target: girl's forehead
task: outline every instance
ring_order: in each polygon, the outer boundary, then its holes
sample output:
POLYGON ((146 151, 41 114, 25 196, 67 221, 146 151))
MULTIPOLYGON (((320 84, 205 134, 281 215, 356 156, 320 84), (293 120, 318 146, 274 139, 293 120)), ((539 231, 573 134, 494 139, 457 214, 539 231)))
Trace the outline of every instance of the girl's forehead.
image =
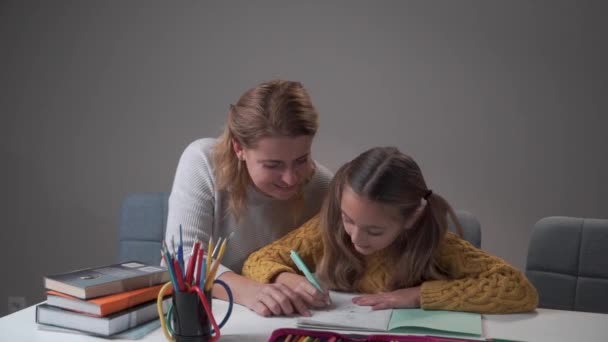
POLYGON ((349 185, 345 185, 343 190, 340 204, 342 212, 345 214, 358 225, 381 226, 391 225, 402 220, 399 209, 397 206, 385 204, 372 200, 355 192, 349 185))

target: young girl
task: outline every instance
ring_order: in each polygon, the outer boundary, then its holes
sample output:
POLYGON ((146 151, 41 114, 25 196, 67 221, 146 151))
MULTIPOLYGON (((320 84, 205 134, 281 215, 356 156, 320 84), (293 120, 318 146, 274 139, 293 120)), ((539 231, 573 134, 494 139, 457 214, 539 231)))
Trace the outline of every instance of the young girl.
POLYGON ((364 293, 353 300, 356 304, 370 306, 374 309, 420 307, 427 309, 436 309, 491 313, 523 312, 533 310, 538 304, 538 293, 522 273, 502 260, 476 248, 466 241, 447 231, 448 216, 460 228, 452 209, 445 199, 427 187, 419 167, 413 159, 394 148, 372 148, 340 168, 331 183, 328 197, 325 201, 320 216, 312 219, 297 230, 252 254, 244 264, 243 275, 261 282, 282 283, 293 290, 310 305, 320 305, 328 300, 328 292, 316 290, 304 277, 297 274, 297 270, 289 255, 292 249, 297 251, 309 268, 316 271, 320 281, 326 289, 364 293))
MULTIPOLYGON (((206 251, 211 234, 216 243, 220 237, 227 238, 231 232, 235 233, 228 244, 217 277, 230 285, 236 301, 263 315, 303 312, 307 307, 290 289, 280 284, 262 284, 249 280, 239 274, 245 259, 250 253, 290 232, 318 213, 332 175, 326 168, 314 162, 311 156, 311 145, 318 127, 318 115, 305 88, 297 81, 274 80, 257 85, 245 92, 235 105, 230 105, 227 123, 223 133, 218 139, 210 138, 196 140, 187 147, 180 158, 169 200, 166 239, 169 245, 173 236, 177 243, 180 237, 179 226, 183 228, 184 255, 189 255, 196 237, 201 240, 206 251)), ((222 288, 218 286, 212 292, 215 297, 227 298, 222 288)))

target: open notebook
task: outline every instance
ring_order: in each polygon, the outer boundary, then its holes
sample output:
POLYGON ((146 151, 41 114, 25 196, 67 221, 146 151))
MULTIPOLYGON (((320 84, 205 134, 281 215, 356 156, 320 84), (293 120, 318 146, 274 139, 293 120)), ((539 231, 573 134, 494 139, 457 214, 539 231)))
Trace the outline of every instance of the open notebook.
POLYGON ((297 327, 308 328, 375 332, 406 333, 426 335, 475 338, 483 338, 482 331, 481 315, 472 313, 415 309, 400 309, 372 311, 370 307, 354 305, 351 300, 356 295, 337 292, 331 292, 332 306, 325 310, 314 310, 312 316, 298 318, 297 327))

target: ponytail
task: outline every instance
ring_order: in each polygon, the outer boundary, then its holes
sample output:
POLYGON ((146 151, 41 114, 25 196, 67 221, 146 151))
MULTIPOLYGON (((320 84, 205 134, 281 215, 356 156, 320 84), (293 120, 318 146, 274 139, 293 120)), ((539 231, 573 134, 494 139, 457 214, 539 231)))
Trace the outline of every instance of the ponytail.
POLYGON ((433 221, 440 226, 442 231, 447 232, 448 228, 448 217, 454 224, 457 230, 457 235, 463 239, 464 231, 453 209, 445 199, 441 196, 433 192, 429 189, 423 198, 427 201, 427 209, 429 213, 433 216, 433 221))

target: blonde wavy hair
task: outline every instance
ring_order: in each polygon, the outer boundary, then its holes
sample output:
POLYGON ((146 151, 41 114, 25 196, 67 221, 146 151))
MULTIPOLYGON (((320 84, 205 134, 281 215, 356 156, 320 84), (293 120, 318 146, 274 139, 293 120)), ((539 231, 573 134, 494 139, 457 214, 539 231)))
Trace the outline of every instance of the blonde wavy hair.
POLYGON ((247 206, 247 188, 252 182, 246 168, 241 163, 233 149, 233 140, 239 143, 245 148, 255 148, 260 139, 268 137, 285 137, 314 136, 318 128, 318 114, 306 90, 300 82, 281 80, 272 80, 260 84, 246 91, 239 99, 235 105, 230 105, 227 123, 213 150, 214 172, 218 191, 228 191, 229 201, 229 210, 238 220, 247 206))
POLYGON ((397 265, 385 290, 389 291, 401 288, 416 286, 427 280, 445 279, 446 273, 438 264, 436 251, 447 231, 448 214, 462 235, 462 228, 452 208, 444 198, 428 189, 419 166, 413 159, 393 147, 377 147, 363 153, 339 169, 330 184, 329 192, 322 208, 320 222, 321 232, 324 245, 324 254, 317 270, 320 279, 332 289, 354 292, 358 290, 359 282, 365 272, 364 258, 354 248, 349 235, 345 231, 342 220, 341 209, 341 199, 344 187, 347 184, 355 193, 377 203, 393 206, 399 210, 404 223, 415 214, 420 215, 412 228, 406 229, 388 247, 389 265, 397 265), (427 203, 420 212, 421 201, 426 195, 427 203))

